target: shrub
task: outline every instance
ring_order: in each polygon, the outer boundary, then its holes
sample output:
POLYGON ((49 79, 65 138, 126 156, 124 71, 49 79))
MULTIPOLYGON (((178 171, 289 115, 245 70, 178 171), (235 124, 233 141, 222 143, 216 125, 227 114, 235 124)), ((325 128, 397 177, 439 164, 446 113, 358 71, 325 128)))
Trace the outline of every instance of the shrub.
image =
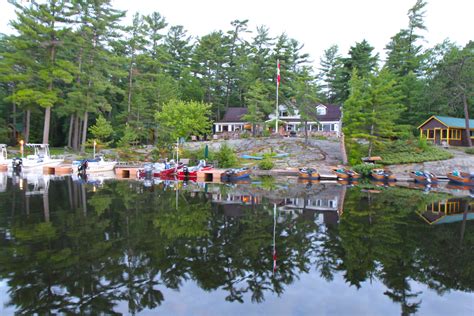
POLYGON ((240 138, 244 139, 248 139, 250 137, 250 133, 249 133, 246 131, 240 134, 240 138))
POLYGON ((430 146, 427 141, 426 137, 421 137, 418 142, 418 148, 419 148, 424 151, 427 150, 428 150, 429 146, 430 146))
POLYGON ((381 165, 377 164, 359 164, 354 166, 353 165, 353 170, 360 174, 361 176, 368 177, 370 176, 372 169, 381 168, 381 165))
POLYGON ((469 147, 471 148, 466 148, 465 151, 467 154, 472 154, 470 155, 474 154, 474 147, 469 147))
POLYGON ((274 164, 270 157, 265 157, 264 159, 259 162, 258 167, 263 170, 271 170, 274 166, 274 164))
POLYGON ((265 137, 270 137, 271 133, 268 129, 264 129, 262 132, 262 136, 265 137))
POLYGON ((215 154, 215 158, 218 162, 218 166, 222 168, 227 168, 236 167, 238 162, 237 157, 233 149, 225 143, 221 146, 221 147, 219 151, 215 154))

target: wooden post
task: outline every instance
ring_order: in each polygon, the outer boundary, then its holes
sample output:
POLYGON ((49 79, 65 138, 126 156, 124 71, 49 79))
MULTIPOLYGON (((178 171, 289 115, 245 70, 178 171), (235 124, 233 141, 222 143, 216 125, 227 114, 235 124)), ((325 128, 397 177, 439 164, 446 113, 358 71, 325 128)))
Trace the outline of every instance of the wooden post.
POLYGON ((450 135, 450 130, 448 126, 447 131, 447 144, 449 147, 450 143, 449 144, 450 141, 450 137, 449 133, 450 135))

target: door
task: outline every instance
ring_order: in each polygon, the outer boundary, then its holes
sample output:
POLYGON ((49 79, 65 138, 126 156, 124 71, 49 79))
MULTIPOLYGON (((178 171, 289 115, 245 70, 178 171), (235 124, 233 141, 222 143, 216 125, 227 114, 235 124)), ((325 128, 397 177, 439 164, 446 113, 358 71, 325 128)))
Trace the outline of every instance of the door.
POLYGON ((437 145, 441 145, 441 129, 435 129, 435 144, 437 145))

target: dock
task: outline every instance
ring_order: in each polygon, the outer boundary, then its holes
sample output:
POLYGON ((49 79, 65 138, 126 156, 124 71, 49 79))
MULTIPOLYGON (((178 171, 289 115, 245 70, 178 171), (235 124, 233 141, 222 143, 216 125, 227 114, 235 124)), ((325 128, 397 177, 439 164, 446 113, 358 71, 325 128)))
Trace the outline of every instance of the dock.
POLYGON ((60 164, 62 165, 54 166, 44 166, 43 169, 43 174, 52 175, 67 175, 72 173, 73 172, 72 165, 68 164, 60 164))
POLYGON ((115 173, 118 179, 137 179, 138 177, 138 171, 143 167, 140 165, 117 165, 115 168, 115 173))
POLYGON ((212 170, 198 171, 197 174, 197 181, 200 182, 211 182, 216 183, 221 182, 221 178, 223 174, 224 174, 226 170, 224 169, 210 169, 212 170))

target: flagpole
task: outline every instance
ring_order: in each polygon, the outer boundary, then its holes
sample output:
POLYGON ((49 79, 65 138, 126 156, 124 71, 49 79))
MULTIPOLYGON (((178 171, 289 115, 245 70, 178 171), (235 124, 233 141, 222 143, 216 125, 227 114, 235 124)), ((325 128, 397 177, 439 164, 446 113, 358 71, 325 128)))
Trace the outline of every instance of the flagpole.
POLYGON ((275 133, 278 133, 278 125, 279 115, 279 111, 278 107, 279 107, 278 103, 279 91, 280 73, 280 66, 279 59, 277 59, 277 71, 276 90, 276 116, 275 129, 275 133))
POLYGON ((273 213, 274 217, 273 234, 273 255, 272 253, 273 261, 273 275, 276 271, 277 266, 276 259, 276 221, 276 203, 274 203, 274 208, 273 213))

